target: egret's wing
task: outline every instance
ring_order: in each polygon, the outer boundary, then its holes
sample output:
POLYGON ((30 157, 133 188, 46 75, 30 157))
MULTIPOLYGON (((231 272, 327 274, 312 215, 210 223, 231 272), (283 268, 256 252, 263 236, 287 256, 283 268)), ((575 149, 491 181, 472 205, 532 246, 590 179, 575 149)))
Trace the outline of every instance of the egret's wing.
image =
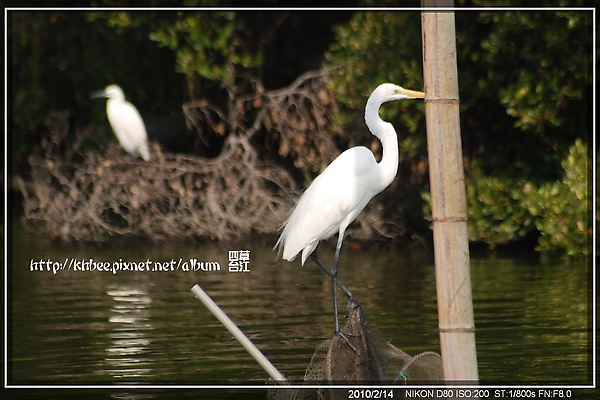
POLYGON ((303 254, 303 263, 317 245, 320 240, 328 238, 338 232, 342 224, 344 228, 352 222, 364 207, 370 198, 365 199, 367 192, 362 184, 365 171, 371 169, 376 163, 372 154, 369 150, 363 147, 356 147, 346 151, 333 161, 322 174, 317 177, 301 196, 290 217, 284 226, 284 230, 276 246, 282 249, 283 258, 292 261, 300 251, 307 249, 303 254))
POLYGON ((110 123, 121 145, 128 153, 133 154, 140 153, 144 159, 146 159, 139 149, 145 149, 149 156, 147 141, 147 135, 144 123, 138 111, 131 103, 126 102, 113 106, 109 104, 107 112, 110 123))
POLYGON ((339 205, 334 196, 327 196, 314 190, 310 190, 311 188, 315 189, 321 187, 317 184, 322 183, 316 179, 313 183, 302 196, 285 225, 282 235, 283 247, 283 258, 292 261, 299 252, 308 247, 314 250, 319 241, 328 237, 334 234, 338 231, 341 214, 339 205))

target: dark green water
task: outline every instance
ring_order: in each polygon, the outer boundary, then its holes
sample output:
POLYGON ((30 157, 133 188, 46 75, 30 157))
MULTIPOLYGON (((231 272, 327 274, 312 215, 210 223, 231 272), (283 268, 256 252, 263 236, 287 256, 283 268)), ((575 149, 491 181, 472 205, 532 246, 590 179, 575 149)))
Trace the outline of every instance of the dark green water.
MULTIPOLYGON (((301 379, 316 347, 333 334, 330 280, 310 261, 302 268, 297 260, 294 264, 274 260, 275 253, 267 246, 212 243, 207 245, 113 242, 101 245, 57 246, 41 235, 16 229, 9 260, 8 384, 13 385, 228 385, 235 381, 262 385, 269 377, 193 295, 189 289, 198 282, 287 378, 301 379), (82 260, 108 263, 149 261, 153 262, 188 261, 193 258, 203 262, 217 261, 222 271, 122 271, 116 272, 60 270, 56 272, 32 271, 33 262, 82 260), (228 272, 229 251, 250 250, 249 272, 228 272)), ((568 261, 531 252, 507 255, 471 255, 471 266, 479 372, 482 383, 503 385, 591 385, 590 297, 592 292, 587 261, 568 261)), ((339 276, 360 300, 369 317, 369 326, 390 342, 411 355, 424 351, 439 351, 434 268, 429 250, 370 251, 347 248, 343 249, 339 276)), ((117 398, 130 399, 163 398, 164 390, 121 388, 115 389, 40 389, 29 393, 28 398, 76 398, 83 392, 87 398, 117 398)), ((176 398, 229 398, 229 392, 178 389, 176 398)), ((242 391, 252 398, 265 398, 265 389, 242 391)), ((321 246, 322 256, 333 248, 321 246)))

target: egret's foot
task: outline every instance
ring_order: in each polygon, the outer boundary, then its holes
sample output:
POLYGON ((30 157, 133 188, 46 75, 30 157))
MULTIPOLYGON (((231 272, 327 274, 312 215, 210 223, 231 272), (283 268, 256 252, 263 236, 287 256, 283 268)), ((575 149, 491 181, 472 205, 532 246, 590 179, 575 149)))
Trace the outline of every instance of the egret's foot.
POLYGON ((347 305, 345 317, 348 318, 351 310, 360 309, 363 318, 362 319, 362 326, 366 326, 368 322, 368 317, 362 306, 360 304, 356 298, 351 298, 347 305))
POLYGON ((344 333, 340 331, 335 333, 338 339, 338 342, 340 349, 344 343, 350 348, 360 357, 362 357, 360 353, 353 344, 349 341, 349 337, 361 337, 361 334, 344 333))
POLYGON ((137 156, 132 156, 132 161, 130 169, 131 174, 132 173, 134 173, 137 165, 137 156))

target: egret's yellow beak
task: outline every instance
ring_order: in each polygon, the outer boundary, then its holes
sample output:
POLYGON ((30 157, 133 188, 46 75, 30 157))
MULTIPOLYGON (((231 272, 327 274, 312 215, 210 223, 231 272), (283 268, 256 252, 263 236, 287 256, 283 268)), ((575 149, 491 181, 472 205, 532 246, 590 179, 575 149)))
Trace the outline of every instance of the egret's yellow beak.
POLYGON ((403 89, 404 92, 402 93, 407 96, 409 97, 407 98, 424 98, 425 94, 425 93, 418 91, 411 90, 407 89, 403 89))

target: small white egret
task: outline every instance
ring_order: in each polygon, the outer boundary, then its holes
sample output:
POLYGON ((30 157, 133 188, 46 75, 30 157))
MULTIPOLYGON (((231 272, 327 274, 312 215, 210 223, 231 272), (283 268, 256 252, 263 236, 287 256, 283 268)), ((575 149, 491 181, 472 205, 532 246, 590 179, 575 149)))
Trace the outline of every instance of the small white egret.
POLYGON ((370 150, 361 146, 348 149, 338 156, 310 185, 304 192, 293 209, 287 221, 282 225, 283 231, 275 246, 278 250, 278 256, 292 262, 301 251, 301 261, 303 266, 309 256, 332 278, 332 285, 334 308, 334 331, 336 336, 345 338, 339 329, 337 298, 337 285, 357 305, 359 304, 346 287, 337 280, 337 265, 346 228, 353 222, 371 199, 390 185, 396 176, 398 165, 398 138, 393 125, 379 118, 379 108, 383 103, 394 100, 424 98, 424 93, 407 89, 386 82, 376 88, 367 101, 365 112, 365 122, 371 133, 381 141, 383 154, 379 164, 370 150), (320 241, 334 235, 338 232, 338 238, 331 270, 326 267, 317 256, 316 249, 320 241))
POLYGON ((125 151, 134 156, 140 155, 143 160, 150 161, 150 155, 145 125, 138 111, 133 104, 125 100, 125 96, 121 88, 116 85, 109 85, 103 91, 92 93, 92 98, 104 97, 108 98, 107 105, 107 116, 110 124, 121 146, 125 151))

